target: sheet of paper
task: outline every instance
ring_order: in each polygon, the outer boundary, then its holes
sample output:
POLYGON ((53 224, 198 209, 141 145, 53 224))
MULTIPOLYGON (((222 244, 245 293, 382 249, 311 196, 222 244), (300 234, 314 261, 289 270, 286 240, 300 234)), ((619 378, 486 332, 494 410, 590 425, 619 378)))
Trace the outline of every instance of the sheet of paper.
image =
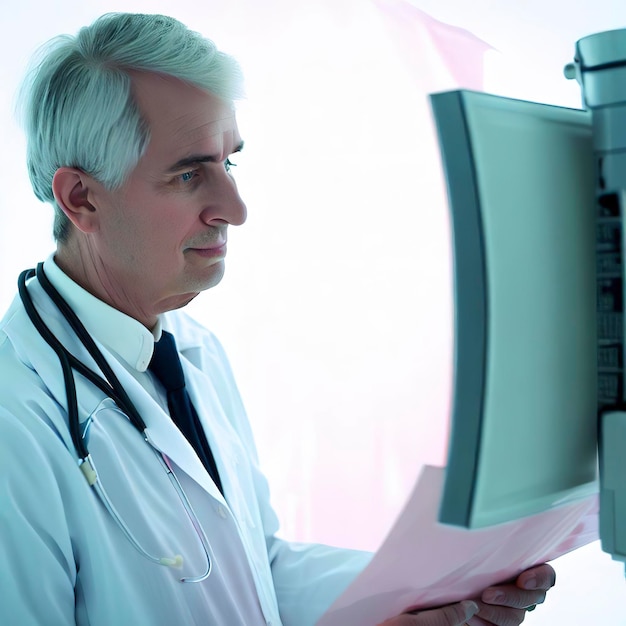
POLYGON ((546 562, 598 539, 598 500, 595 496, 520 520, 478 530, 470 530, 442 525, 437 522, 439 504, 444 482, 445 469, 427 466, 423 470, 414 490, 403 511, 370 564, 318 622, 317 626, 343 626, 350 624, 373 626, 410 608, 439 606, 479 595, 486 587, 515 577, 522 571, 534 565, 546 562))

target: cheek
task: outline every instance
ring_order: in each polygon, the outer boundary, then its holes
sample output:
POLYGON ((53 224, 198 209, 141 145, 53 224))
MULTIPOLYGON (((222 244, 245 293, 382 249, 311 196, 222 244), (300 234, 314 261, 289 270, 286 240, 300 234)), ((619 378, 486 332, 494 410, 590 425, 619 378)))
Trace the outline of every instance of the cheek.
POLYGON ((138 223, 140 232, 136 233, 136 238, 141 244, 135 248, 135 254, 143 257, 138 261, 148 269, 155 270, 162 278, 178 275, 185 263, 185 257, 183 252, 185 242, 188 238, 188 229, 176 216, 168 215, 156 219, 138 223))
POLYGON ((167 273, 173 270, 182 263, 183 257, 182 251, 192 226, 183 219, 187 212, 170 199, 166 199, 149 194, 128 193, 111 213, 109 228, 109 247, 125 258, 143 266, 150 265, 167 273))
MULTIPOLYGON (((162 212, 157 210, 137 208, 143 205, 135 203, 126 205, 128 208, 120 210, 117 219, 116 230, 118 236, 130 250, 134 249, 144 252, 152 249, 165 253, 169 252, 174 245, 177 234, 177 225, 171 216, 167 216, 162 212)), ((147 206, 144 201, 143 206, 147 206)))

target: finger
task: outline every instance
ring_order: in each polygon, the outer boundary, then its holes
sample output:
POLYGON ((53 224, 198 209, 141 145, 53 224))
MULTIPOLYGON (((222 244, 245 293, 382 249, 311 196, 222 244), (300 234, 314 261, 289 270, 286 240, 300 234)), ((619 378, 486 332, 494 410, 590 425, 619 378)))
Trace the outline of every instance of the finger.
POLYGON ((485 621, 486 620, 481 619, 478 615, 473 615, 468 621, 467 619, 466 625, 469 626, 493 626, 493 623, 485 621))
POLYGON ((549 564, 543 564, 524 571, 517 579, 516 584, 520 588, 532 590, 542 590, 547 591, 556 584, 556 572, 549 564))
MULTIPOLYGON (((479 612, 471 619, 475 621, 477 617, 481 622, 476 621, 476 626, 484 624, 502 626, 519 626, 524 620, 526 613, 524 609, 511 608, 511 607, 486 604, 479 602, 479 612)), ((470 620, 469 625, 474 626, 473 622, 470 620)))
POLYGON ((525 609, 534 605, 543 603, 546 596, 546 591, 542 590, 525 590, 513 585, 500 585, 502 586, 493 587, 486 589, 481 596, 481 601, 490 605, 496 605, 519 609, 525 609))
POLYGON ((404 614, 386 621, 381 626, 461 626, 478 611, 478 605, 471 601, 464 601, 459 603, 431 610, 421 611, 416 614, 404 614))

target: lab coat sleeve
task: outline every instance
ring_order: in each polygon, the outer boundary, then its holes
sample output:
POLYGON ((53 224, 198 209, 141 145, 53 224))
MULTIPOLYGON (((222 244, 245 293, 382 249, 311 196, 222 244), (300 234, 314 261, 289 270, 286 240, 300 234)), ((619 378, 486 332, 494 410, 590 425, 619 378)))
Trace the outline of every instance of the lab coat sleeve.
POLYGON ((370 561, 372 555, 370 553, 316 544, 293 543, 282 540, 273 535, 268 538, 268 548, 277 598, 281 616, 284 626, 313 626, 335 600, 370 561))
POLYGON ((332 603, 364 568, 371 561, 371 553, 332 547, 323 545, 288 542, 277 537, 279 522, 270 502, 268 483, 260 470, 253 435, 227 359, 222 347, 214 336, 210 335, 207 346, 208 352, 220 365, 204 363, 204 367, 213 371, 213 376, 219 375, 223 379, 218 383, 230 419, 245 445, 255 476, 255 488, 279 610, 284 626, 313 626, 332 603))
POLYGON ((67 459, 67 451, 54 434, 42 431, 47 428, 32 415, 24 415, 20 420, 0 407, 0 622, 4 624, 16 624, 33 626, 74 624, 74 582, 76 578, 76 568, 72 553, 70 534, 58 481, 58 470, 49 458, 67 459), (41 438, 35 436, 33 430, 42 429, 41 438))

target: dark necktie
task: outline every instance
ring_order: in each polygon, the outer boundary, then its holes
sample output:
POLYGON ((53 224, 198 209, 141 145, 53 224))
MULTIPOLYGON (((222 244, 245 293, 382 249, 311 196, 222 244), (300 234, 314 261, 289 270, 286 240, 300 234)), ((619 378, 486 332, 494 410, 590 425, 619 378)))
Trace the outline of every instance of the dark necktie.
POLYGON ((223 494, 222 487, 215 460, 197 414, 186 389, 183 371, 178 354, 174 337, 171 333, 163 331, 161 338, 155 345, 152 359, 148 367, 163 385, 167 393, 167 399, 170 416, 192 446, 218 488, 223 494))

